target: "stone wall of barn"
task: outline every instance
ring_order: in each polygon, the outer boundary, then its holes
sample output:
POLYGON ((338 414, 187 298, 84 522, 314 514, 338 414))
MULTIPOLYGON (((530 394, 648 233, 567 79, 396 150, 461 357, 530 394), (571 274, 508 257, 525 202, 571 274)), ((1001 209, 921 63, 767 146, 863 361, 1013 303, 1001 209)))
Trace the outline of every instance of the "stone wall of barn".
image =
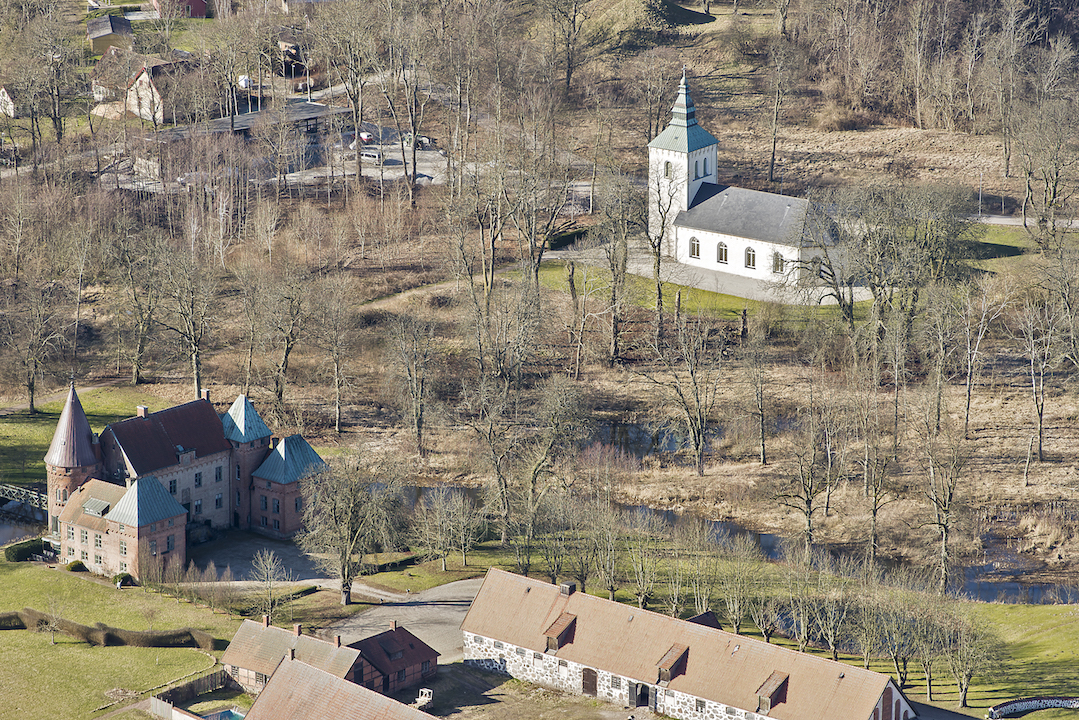
MULTIPOLYGON (((583 674, 585 666, 549 654, 514 646, 507 643, 471 633, 464 633, 464 662, 469 665, 487 671, 511 676, 518 679, 569 693, 583 694, 583 674)), ((679 720, 770 720, 766 716, 658 686, 654 683, 618 676, 600 669, 595 669, 597 674, 597 698, 626 706, 636 706, 636 691, 640 684, 655 686, 657 712, 679 720)))

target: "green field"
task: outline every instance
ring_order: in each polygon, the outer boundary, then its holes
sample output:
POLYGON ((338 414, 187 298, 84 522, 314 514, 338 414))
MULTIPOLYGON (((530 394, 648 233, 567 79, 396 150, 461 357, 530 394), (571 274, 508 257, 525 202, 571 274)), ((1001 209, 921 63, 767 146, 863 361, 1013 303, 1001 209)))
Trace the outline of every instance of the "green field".
MULTIPOLYGON (((0 640, 0 720, 30 717, 84 718, 111 701, 104 693, 115 688, 144 692, 194 672, 212 667, 214 660, 195 648, 94 647, 58 633, 55 645, 50 644, 49 634, 20 630, 2 630, 0 640)), ((240 621, 165 596, 130 587, 118 592, 112 585, 92 579, 89 575, 24 563, 15 564, 0 560, 0 612, 29 607, 47 611, 51 604, 61 616, 89 626, 99 622, 126 629, 147 630, 151 622, 156 630, 190 627, 202 629, 217 638, 216 653, 219 657, 240 621)))
MULTIPOLYGON (((45 481, 44 459, 63 408, 64 399, 38 405, 37 413, 19 410, 0 416, 0 482, 27 484, 45 481)), ((93 432, 100 433, 107 424, 134 416, 136 405, 147 405, 152 411, 167 408, 168 402, 132 387, 107 387, 78 393, 93 432)))

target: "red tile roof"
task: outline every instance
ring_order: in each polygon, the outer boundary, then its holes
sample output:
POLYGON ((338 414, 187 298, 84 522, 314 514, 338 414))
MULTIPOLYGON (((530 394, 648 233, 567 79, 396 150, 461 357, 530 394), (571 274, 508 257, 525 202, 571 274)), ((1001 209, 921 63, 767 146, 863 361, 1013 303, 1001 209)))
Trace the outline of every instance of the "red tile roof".
POLYGON ((246 720, 306 720, 319 719, 378 720, 433 720, 432 716, 361 686, 338 678, 298 660, 285 659, 269 681, 245 716, 246 720))
POLYGON ((134 469, 138 477, 177 465, 179 452, 194 450, 196 458, 202 458, 216 453, 230 450, 231 446, 225 438, 221 420, 210 403, 202 399, 152 413, 145 418, 135 417, 108 426, 105 433, 111 433, 134 469))
POLYGON ((433 649, 403 627, 398 627, 350 644, 349 647, 357 649, 364 660, 370 663, 383 675, 391 675, 401 670, 420 665, 425 661, 435 661, 439 654, 433 649))
POLYGON ((272 626, 268 627, 250 620, 245 620, 237 631, 221 659, 222 664, 231 665, 269 676, 273 673, 283 659, 289 655, 289 650, 295 648, 296 659, 314 666, 339 678, 344 678, 361 654, 351 647, 339 647, 311 636, 297 635, 293 632, 272 626))
POLYGON ((574 638, 557 650, 557 657, 642 682, 656 682, 657 666, 675 645, 686 646, 684 669, 670 679, 669 689, 752 712, 758 707, 758 691, 775 671, 788 674, 786 699, 771 710, 769 717, 781 720, 867 720, 889 684, 898 698, 900 693, 888 676, 826 659, 578 592, 563 596, 557 586, 491 568, 461 627, 463 631, 542 653, 547 649, 546 631, 564 612, 576 615, 574 638))

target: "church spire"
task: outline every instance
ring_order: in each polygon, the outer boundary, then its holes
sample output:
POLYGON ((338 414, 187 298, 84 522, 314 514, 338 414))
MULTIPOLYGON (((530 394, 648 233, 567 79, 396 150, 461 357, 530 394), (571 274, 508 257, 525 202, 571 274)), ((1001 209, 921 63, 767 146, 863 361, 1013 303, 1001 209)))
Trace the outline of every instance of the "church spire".
POLYGON ((695 115, 695 107, 689 92, 686 74, 686 66, 683 66, 681 79, 678 90, 678 94, 674 105, 672 109, 672 117, 670 125, 680 127, 688 127, 697 125, 697 121, 695 115))

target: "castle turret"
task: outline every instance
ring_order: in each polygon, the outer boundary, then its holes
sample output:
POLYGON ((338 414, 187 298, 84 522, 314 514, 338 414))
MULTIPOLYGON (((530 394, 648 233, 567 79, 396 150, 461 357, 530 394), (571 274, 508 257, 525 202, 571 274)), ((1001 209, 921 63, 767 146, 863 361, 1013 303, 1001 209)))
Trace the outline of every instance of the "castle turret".
POLYGON ((232 493, 229 501, 233 509, 232 526, 246 528, 251 527, 250 498, 252 474, 266 458, 270 450, 271 431, 245 395, 239 395, 226 413, 221 416, 225 436, 232 446, 233 466, 230 470, 232 493))
POLYGON ((67 399, 48 451, 44 459, 46 466, 49 503, 49 529, 54 534, 59 532, 59 517, 70 495, 92 477, 100 477, 102 468, 97 440, 93 434, 72 381, 67 399))

